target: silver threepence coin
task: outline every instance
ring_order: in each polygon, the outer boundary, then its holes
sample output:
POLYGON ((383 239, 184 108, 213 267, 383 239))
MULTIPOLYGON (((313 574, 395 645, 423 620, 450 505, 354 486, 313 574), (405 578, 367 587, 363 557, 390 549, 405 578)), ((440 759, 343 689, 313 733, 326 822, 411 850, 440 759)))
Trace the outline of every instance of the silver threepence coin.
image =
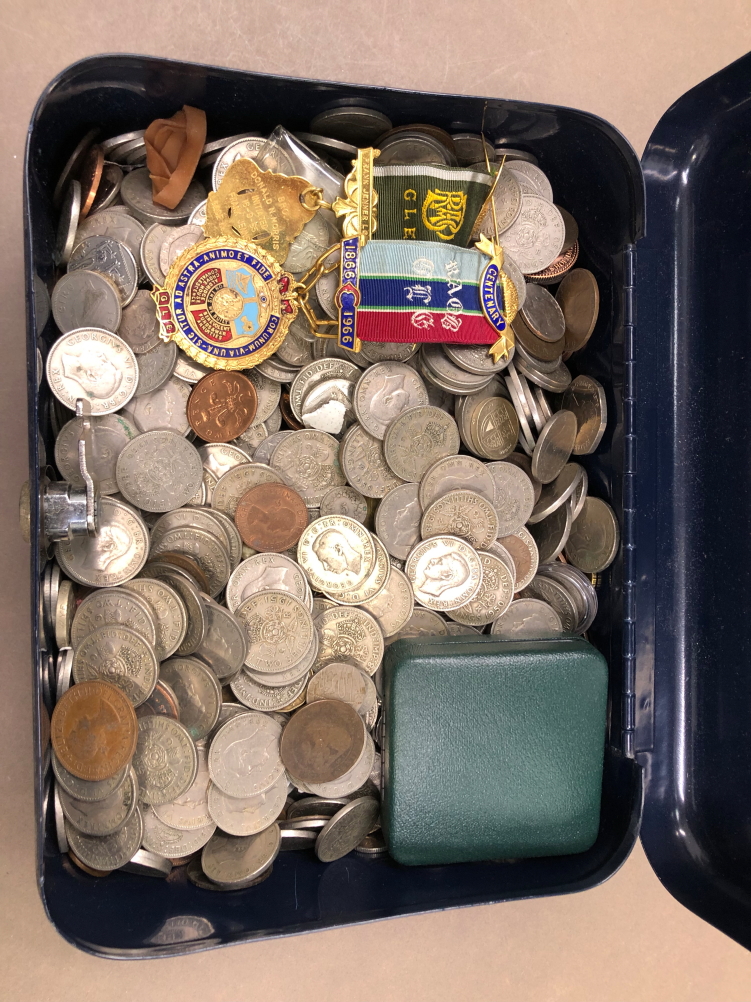
POLYGON ((46 374, 50 388, 59 401, 74 412, 78 398, 89 400, 92 416, 98 416, 113 413, 126 405, 135 392, 137 384, 137 368, 135 354, 121 339, 105 330, 94 328, 80 328, 65 334, 52 345, 46 361, 46 374))

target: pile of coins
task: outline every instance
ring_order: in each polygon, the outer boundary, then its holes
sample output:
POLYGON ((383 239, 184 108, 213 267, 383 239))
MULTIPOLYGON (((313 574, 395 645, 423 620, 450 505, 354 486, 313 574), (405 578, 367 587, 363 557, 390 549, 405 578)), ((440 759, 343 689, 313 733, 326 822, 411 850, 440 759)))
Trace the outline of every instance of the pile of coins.
MULTIPOLYGON (((75 151, 57 188, 62 211, 56 256, 63 273, 52 291, 52 312, 61 334, 46 356, 58 472, 72 485, 83 486, 78 454, 83 420, 72 415, 82 395, 91 402, 91 471, 101 493, 99 534, 61 541, 43 575, 41 618, 44 632, 43 690, 51 715, 54 803, 60 849, 95 877, 119 868, 162 876, 184 863, 190 881, 212 890, 244 888, 267 878, 279 850, 311 848, 326 863, 354 850, 373 857, 387 852, 379 826, 381 666, 385 645, 407 637, 491 633, 501 639, 537 638, 588 631, 597 613, 596 577, 612 563, 620 541, 615 515, 605 500, 589 496, 586 470, 573 458, 595 452, 608 423, 604 387, 586 374, 573 378, 564 360, 584 345, 595 327, 599 300, 594 275, 574 266, 579 253, 575 220, 553 203, 551 185, 530 154, 423 125, 394 130, 386 117, 368 108, 338 108, 319 115, 298 138, 338 169, 377 136, 383 162, 465 164, 503 174, 494 194, 505 263, 521 302, 510 356, 495 362, 484 345, 367 343, 354 353, 312 333, 301 313, 276 353, 245 373, 208 370, 162 339, 148 285, 161 283, 175 258, 202 236, 206 193, 236 160, 270 153, 266 138, 249 133, 206 144, 195 180, 175 210, 153 204, 142 132, 128 133, 75 151)), ((312 228, 291 245, 295 274, 309 268, 321 252, 312 228)), ((323 275, 311 294, 317 315, 335 317, 336 275, 323 275)), ((274 169, 285 171, 285 150, 278 147, 274 169)))

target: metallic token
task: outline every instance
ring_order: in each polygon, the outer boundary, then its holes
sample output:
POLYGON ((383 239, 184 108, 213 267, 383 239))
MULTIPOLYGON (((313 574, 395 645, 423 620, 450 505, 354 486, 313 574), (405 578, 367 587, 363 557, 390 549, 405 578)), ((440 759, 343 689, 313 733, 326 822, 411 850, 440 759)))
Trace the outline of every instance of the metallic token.
POLYGON ((423 382, 411 366, 399 362, 389 361, 374 365, 365 372, 358 381, 354 397, 354 406, 359 422, 368 433, 382 440, 389 424, 405 410, 409 408, 428 405, 427 391, 423 382))
POLYGON ((308 512, 305 502, 296 491, 282 483, 268 483, 252 488, 242 495, 235 512, 235 523, 242 539, 247 545, 260 552, 281 552, 295 546, 308 522, 308 512))
POLYGON ((127 764, 110 778, 104 780, 94 781, 79 778, 75 776, 65 768, 53 752, 51 760, 53 771, 57 785, 71 797, 83 802, 90 803, 101 801, 106 799, 122 785, 128 777, 130 768, 127 764))
POLYGON ((346 481, 339 465, 338 454, 338 444, 335 438, 323 432, 311 430, 306 430, 293 433, 280 442, 274 451, 270 461, 272 467, 280 472, 285 480, 297 491, 309 507, 318 507, 324 494, 333 486, 344 485, 346 481))
POLYGON ((588 269, 574 269, 565 276, 556 293, 556 299, 563 312, 566 327, 564 348, 568 352, 576 351, 582 348, 593 332, 596 325, 599 312, 599 289, 595 276, 588 269))
POLYGON ((506 611, 492 623, 491 633, 507 640, 535 639, 556 636, 564 632, 560 617, 553 607, 541 600, 532 598, 520 598, 512 602, 506 611))
POLYGON ((372 599, 363 603, 363 608, 376 619, 385 638, 395 635, 406 626, 414 612, 414 598, 410 584, 403 572, 392 566, 388 580, 382 591, 372 599))
POLYGON ((290 406, 293 414, 298 421, 302 421, 302 409, 305 398, 319 384, 332 379, 345 379, 355 384, 360 377, 360 371, 356 364, 336 358, 324 358, 306 365, 294 376, 290 390, 290 406))
POLYGON ((98 588, 107 587, 121 584, 136 576, 145 564, 148 554, 149 538, 148 529, 142 518, 128 505, 109 497, 100 499, 100 522, 98 534, 94 537, 79 536, 56 544, 56 555, 58 563, 67 576, 81 584, 98 588))
POLYGON ((479 557, 482 564, 483 574, 481 587, 474 598, 459 608, 449 612, 449 616, 460 624, 471 626, 483 626, 492 622, 508 608, 514 596, 514 576, 500 558, 490 553, 480 552, 479 557))
POLYGON ((517 442, 519 434, 519 420, 511 403, 501 396, 493 396, 483 400, 473 407, 469 415, 472 441, 476 446, 477 453, 487 459, 502 460, 512 452, 517 442))
POLYGON ((282 774, 279 778, 268 790, 250 797, 238 798, 228 796, 212 783, 208 790, 208 808, 212 818, 220 829, 227 834, 238 836, 250 836, 262 831, 274 823, 283 811, 287 794, 288 784, 286 775, 282 774))
MULTIPOLYGON (((90 450, 88 464, 89 472, 97 482, 101 494, 111 494, 117 492, 118 488, 115 473, 117 458, 126 444, 138 435, 137 429, 121 414, 110 414, 91 418, 90 450)), ((58 435, 55 445, 55 462, 63 478, 76 487, 84 487, 84 482, 79 468, 78 446, 82 431, 82 420, 75 417, 65 425, 58 435)))
POLYGON ((203 186, 195 179, 191 181, 183 197, 175 209, 170 209, 153 202, 152 184, 148 168, 142 168, 129 172, 123 180, 120 191, 123 202, 137 220, 146 226, 156 223, 163 223, 174 226, 184 224, 197 205, 206 198, 206 192, 203 186))
POLYGON ((211 881, 226 888, 239 889, 250 886, 270 868, 279 852, 281 843, 280 831, 275 823, 257 834, 244 837, 239 837, 218 832, 211 839, 202 850, 201 865, 204 873, 211 881))
POLYGON ((252 383, 256 391, 257 401, 257 408, 254 420, 258 422, 265 422, 273 414, 279 403, 281 392, 281 386, 268 378, 254 368, 245 373, 252 383))
POLYGON ((570 384, 563 395, 562 408, 574 413, 577 423, 577 432, 573 451, 574 455, 587 455, 595 452, 604 434, 607 424, 607 406, 604 388, 598 381, 586 375, 579 375, 570 384))
POLYGON ((135 707, 148 698, 156 683, 159 667, 152 646, 134 631, 125 627, 113 625, 103 625, 96 629, 82 640, 75 650, 72 674, 76 683, 98 680, 110 682, 121 690, 135 707))
POLYGON ((316 842, 315 850, 318 858, 323 862, 330 862, 340 858, 354 849, 368 833, 376 821, 380 808, 379 802, 374 798, 364 797, 350 802, 332 817, 321 831, 316 842))
POLYGON ((253 594, 269 590, 289 592, 299 599, 306 600, 308 592, 306 578, 300 566, 287 556, 282 554, 259 554, 242 561, 233 572, 229 580, 226 591, 226 602, 228 608, 233 614, 241 604, 253 594))
POLYGON ((584 502, 581 512, 573 524, 565 552, 566 559, 576 567, 588 574, 599 573, 607 568, 614 560, 618 550, 620 536, 618 524, 612 508, 599 498, 589 497, 584 502))
POLYGON ((179 379, 190 384, 195 384, 204 376, 213 370, 192 359, 183 350, 178 350, 177 361, 175 371, 175 376, 179 379))
POLYGON ((530 597, 539 599, 548 603, 558 613, 564 633, 573 633, 580 617, 576 602, 567 588, 558 581, 545 575, 537 575, 530 584, 522 593, 522 597, 526 598, 530 597))
POLYGON ((447 622, 437 613, 421 607, 415 607, 412 615, 404 627, 388 640, 389 645, 401 639, 414 638, 424 636, 447 636, 449 632, 447 622))
POLYGON ((177 350, 176 346, 173 341, 167 343, 160 341, 158 345, 149 351, 136 356, 138 371, 138 386, 135 394, 136 398, 151 393, 165 385, 174 372, 177 350))
POLYGON ((183 831, 200 831, 213 822, 208 809, 208 789, 210 781, 208 766, 208 743, 204 741, 196 742, 197 766, 193 781, 186 791, 171 801, 153 805, 152 809, 157 818, 165 824, 175 829, 183 831))
POLYGON ((532 475, 544 484, 550 482, 556 478, 568 461, 574 446, 577 433, 577 419, 571 411, 559 410, 545 425, 537 441, 532 458, 532 475))
POLYGON ((376 552, 376 558, 374 567, 370 575, 360 586, 350 591, 336 593, 336 601, 342 605, 361 605, 380 594, 387 585, 391 572, 391 568, 389 556, 383 545, 376 535, 372 537, 376 552))
POLYGON ((598 606, 597 594, 589 577, 577 568, 570 564, 557 561, 551 564, 543 565, 542 574, 555 579, 568 588, 571 594, 575 596, 580 610, 581 616, 576 628, 577 632, 582 633, 589 629, 593 623, 597 614, 598 606))
MULTIPOLYGON (((337 243, 340 236, 340 230, 329 221, 323 213, 319 212, 304 225, 302 230, 292 242, 284 262, 285 271, 297 274, 308 271, 331 246, 337 243)), ((309 348, 307 361, 313 360, 309 348)), ((285 353, 283 349, 279 354, 284 359, 285 353)), ((299 365, 303 363, 294 362, 299 365)))
POLYGON ((95 328, 115 332, 121 323, 121 309, 119 293, 113 281, 106 275, 87 270, 79 270, 63 275, 54 286, 51 298, 51 306, 55 322, 61 332, 66 333, 82 328, 95 328))
POLYGON ((498 534, 498 519, 493 504, 480 494, 469 490, 453 490, 431 503, 422 516, 420 528, 423 539, 438 536, 457 536, 466 540, 476 549, 483 549, 495 540, 498 534))
POLYGON ((158 388, 150 392, 137 396, 127 408, 127 415, 142 433, 158 430, 169 430, 183 436, 191 430, 186 413, 186 406, 190 391, 188 384, 173 376, 158 388))
POLYGON ((189 222, 181 227, 170 227, 170 231, 166 236, 161 246, 159 259, 160 269, 166 277, 172 265, 182 253, 203 238, 203 226, 189 222))
POLYGON ((133 769, 129 767, 127 778, 124 782, 105 798, 94 802, 77 799, 68 794, 61 785, 58 790, 61 807, 66 818, 83 834, 101 836, 111 835, 120 830, 128 821, 136 809, 138 800, 138 783, 133 769))
POLYGON ((138 720, 138 741, 132 765, 137 775, 141 792, 141 798, 146 804, 159 805, 174 801, 187 791, 194 782, 198 767, 198 757, 195 744, 184 726, 171 718, 160 716, 149 716, 138 720))
POLYGON ((253 679, 245 672, 241 672, 230 682, 230 687, 233 693, 243 706, 253 710, 268 712, 281 710, 299 698, 305 691, 308 681, 308 675, 307 671, 299 680, 284 686, 269 686, 253 679))
POLYGON ((337 486, 332 488, 321 498, 320 513, 321 517, 336 515, 343 515, 356 520, 364 524, 368 516, 368 504, 366 498, 354 488, 349 486, 337 486))
POLYGON ((524 306, 521 311, 524 320, 528 327, 540 338, 549 342, 558 342, 563 338, 566 326, 562 311, 557 301, 542 285, 530 285, 524 306))
POLYGON ((111 237, 94 235, 82 239, 76 243, 67 265, 68 273, 81 269, 105 274, 113 281, 119 293, 121 306, 125 307, 134 299, 138 284, 138 267, 135 259, 128 247, 111 237))
POLYGON ((507 536, 521 528, 529 519, 535 503, 534 488, 529 476, 519 467, 509 462, 496 462, 487 464, 486 469, 493 479, 495 487, 495 506, 499 527, 498 532, 499 536, 507 536))
POLYGON ((337 607, 322 613, 314 622, 320 641, 318 654, 313 671, 320 671, 325 665, 336 662, 343 662, 352 664, 372 677, 382 661, 384 646, 383 635, 375 619, 365 610, 359 608, 337 607))
POLYGON ((58 266, 66 266, 70 258, 74 245, 78 224, 82 209, 82 191, 80 181, 72 180, 69 186, 62 205, 59 219, 53 259, 58 266))
POLYGON ((571 503, 567 502, 545 518, 530 527, 530 531, 538 547, 540 565, 552 561, 562 552, 568 540, 572 525, 572 516, 571 503))
POLYGON ((403 481, 393 473, 386 461, 382 442, 357 423, 346 434, 341 444, 340 454, 341 466, 347 481, 366 497, 377 498, 383 497, 396 487, 401 485, 403 481))
POLYGON ((142 848, 137 851, 126 864, 120 868, 125 872, 145 876, 155 877, 164 879, 172 872, 173 862, 159 854, 151 852, 142 848))
POLYGON ((198 742, 209 734, 216 724, 222 699, 221 688, 214 673, 197 659, 186 657, 178 657, 163 662, 159 669, 159 675, 172 689, 178 700, 180 722, 187 730, 194 741, 198 742))
POLYGON ((139 849, 143 836, 143 823, 140 811, 137 806, 127 823, 115 833, 104 837, 82 834, 66 819, 65 832, 71 849, 82 863, 96 870, 109 872, 125 865, 139 849))
POLYGON ((136 715, 138 719, 148 716, 159 715, 170 717, 175 720, 179 720, 179 709, 177 698, 171 688, 163 680, 158 680, 150 696, 136 708, 136 715))
POLYGON ((262 591, 251 595, 236 610, 236 617, 245 630, 247 642, 246 665, 259 674, 282 672, 298 664, 305 656, 313 640, 314 628, 311 614, 303 602, 288 592, 282 591, 262 591))
POLYGON ((574 493, 580 482, 586 474, 583 468, 576 463, 567 463, 554 481, 544 485, 540 497, 528 519, 529 524, 536 523, 547 517, 567 501, 574 493))
POLYGON ((253 382, 241 373, 215 370, 202 378, 194 387, 188 400, 187 415, 191 426, 198 436, 207 442, 228 442, 244 432, 254 421, 257 408, 257 397, 253 382))
POLYGON ((207 626, 203 640, 195 652, 209 667, 223 684, 232 679, 243 666, 247 652, 245 632, 233 614, 212 600, 205 599, 207 626))
MULTIPOLYGON (((54 624, 55 642, 60 650, 70 646, 70 631, 76 608, 76 601, 72 582, 63 579, 60 583, 54 613, 54 624)), ((65 688, 61 691, 58 683, 57 690, 58 700, 65 688)))
POLYGON ((420 486, 416 483, 408 483, 393 488, 381 501, 375 515, 375 529, 384 546, 392 557, 405 560, 414 546, 420 539, 420 525, 422 510, 419 498, 420 486))
POLYGON ((71 645, 75 650, 80 646, 83 640, 102 625, 120 625, 134 631, 151 645, 155 644, 156 636, 155 621, 148 603, 139 595, 130 593, 122 588, 97 589, 85 597, 78 607, 73 621, 71 633, 71 645))
POLYGON ((201 459, 195 447, 176 431, 154 430, 140 435, 124 447, 117 460, 116 475, 120 493, 128 500, 143 510, 154 512, 168 511, 188 503, 200 487, 203 473, 201 459))
POLYGON ((161 557, 166 560, 174 560, 176 555, 185 555, 196 564, 205 577, 205 589, 212 598, 219 594, 226 585, 231 571, 231 567, 227 547, 214 535, 203 530, 189 527, 179 527, 166 531, 156 544, 152 544, 151 557, 161 557))
POLYGON ((281 740, 280 752, 284 765, 290 774, 307 785, 334 782, 347 774, 360 759, 367 740, 366 729, 359 715, 350 705, 339 700, 325 699, 308 704, 295 713, 285 728, 281 740))
POLYGON ((268 790, 285 773, 279 751, 282 728, 274 719, 262 713, 251 711, 230 718, 215 734, 210 747, 208 762, 211 781, 228 796, 243 797, 253 796, 268 790))
POLYGON ((92 416, 110 414, 124 406, 134 394, 137 383, 137 369, 135 356, 132 351, 121 339, 105 330, 94 328, 80 328, 65 334, 52 345, 47 358, 46 373, 50 388, 60 402, 75 412, 77 399, 82 398, 89 400, 92 416))
POLYGON ((233 518, 242 497, 252 488, 263 484, 284 482, 280 473, 268 466, 258 463, 245 463, 233 467, 220 477, 212 493, 211 504, 212 508, 216 509, 233 518))
POLYGON ((344 516, 332 516, 316 519, 303 531, 298 544, 298 560, 314 588, 334 598, 338 593, 351 591, 362 585, 372 572, 376 561, 375 545, 370 534, 359 522, 344 516))
POLYGON ((145 578, 155 578, 168 584, 176 591, 185 606, 187 614, 187 626, 185 635, 175 652, 181 656, 194 653, 202 641, 207 628, 207 617, 206 608, 194 579, 189 575, 172 564, 156 560, 148 562, 142 571, 145 578))
POLYGON ((123 309, 121 322, 117 330, 118 334, 132 349, 136 355, 145 353, 156 347, 160 342, 159 325, 154 304, 150 294, 145 290, 139 290, 130 304, 123 309))
POLYGON ((429 468, 441 457, 457 454, 460 442, 456 421, 443 411, 431 406, 412 408, 402 412, 388 427, 384 440, 384 452, 387 463, 395 474, 405 481, 418 482, 429 468))
POLYGON ((429 609, 447 611, 455 609, 474 598, 482 584, 482 566, 478 555, 471 545, 464 540, 450 535, 440 535, 428 539, 416 545, 409 555, 405 567, 405 573, 411 583, 416 600, 429 609))
POLYGON ((59 700, 53 712, 51 722, 51 741, 54 752, 63 768, 80 780, 97 781, 108 780, 120 773, 133 756, 137 737, 137 724, 132 705, 117 687, 102 681, 82 682, 68 690, 59 700))

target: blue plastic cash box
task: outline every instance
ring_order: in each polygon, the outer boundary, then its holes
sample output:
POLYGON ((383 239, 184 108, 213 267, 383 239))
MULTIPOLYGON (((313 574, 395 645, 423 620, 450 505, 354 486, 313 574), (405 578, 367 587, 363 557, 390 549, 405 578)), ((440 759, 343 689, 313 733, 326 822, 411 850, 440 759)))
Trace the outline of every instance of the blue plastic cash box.
MULTIPOLYGON (((751 600, 751 535, 746 527, 751 468, 744 446, 751 434, 747 387, 751 378, 751 146, 751 56, 746 56, 689 92, 664 113, 641 160, 613 126, 589 113, 550 105, 409 92, 272 76, 140 56, 106 55, 75 63, 50 83, 35 108, 28 133, 25 182, 28 395, 33 539, 38 538, 39 436, 52 456, 49 393, 37 384, 37 346, 44 357, 57 334, 34 298, 40 281, 51 288, 55 221, 51 195, 61 168, 80 137, 94 125, 111 135, 141 127, 187 103, 206 109, 211 138, 279 125, 302 130, 323 106, 355 100, 383 110, 396 125, 425 121, 454 131, 479 131, 483 118, 489 137, 534 152, 551 181, 558 201, 572 212, 580 227, 581 264, 596 273, 601 293, 600 317, 593 338, 570 367, 595 376, 606 388, 611 421, 595 456, 583 457, 593 493, 610 499, 622 525, 623 548, 599 589, 601 610, 590 636, 610 664, 609 715, 599 836, 592 849, 575 855, 430 867, 402 867, 388 858, 362 859, 353 854, 327 866, 305 851, 280 855, 270 879, 249 890, 220 895, 191 885, 179 867, 166 882, 117 872, 103 881, 77 871, 57 852, 52 815, 44 816, 43 753, 37 755, 38 881, 45 909, 59 932, 82 949, 110 958, 156 956, 438 909, 589 889, 611 875, 623 863, 639 834, 659 878, 685 906, 751 948, 751 800, 748 753, 751 730, 751 638, 746 611, 751 600)), ((40 552, 31 544, 35 706, 41 706, 40 552)), ((41 750, 41 716, 37 709, 34 727, 41 750)))

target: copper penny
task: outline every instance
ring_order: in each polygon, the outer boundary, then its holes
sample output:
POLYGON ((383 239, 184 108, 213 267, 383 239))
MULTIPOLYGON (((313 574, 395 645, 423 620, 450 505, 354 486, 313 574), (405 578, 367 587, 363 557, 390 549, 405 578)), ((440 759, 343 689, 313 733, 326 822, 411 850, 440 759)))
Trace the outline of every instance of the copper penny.
POLYGON ((131 703, 121 690, 107 682, 95 680, 80 683, 70 688, 59 700, 53 712, 51 723, 51 736, 53 749, 62 766, 78 778, 95 781, 107 779, 119 772, 131 759, 135 750, 138 733, 136 715, 131 703))
POLYGON ((560 281, 564 275, 572 269, 578 258, 579 250, 578 242, 575 242, 570 248, 562 252, 553 262, 550 266, 542 271, 525 276, 529 282, 545 285, 551 285, 560 281))
POLYGON ((136 708, 136 715, 138 719, 148 716, 166 716, 179 721, 179 707, 175 693, 166 682, 158 680, 154 689, 148 699, 136 708))
POLYGON ((88 152, 82 164, 78 178, 81 185, 81 200, 80 219, 85 218, 91 209, 97 194, 102 176, 104 164, 104 155, 100 146, 94 144, 88 152))
POLYGON ((298 421, 291 410, 290 399, 290 395, 287 390, 283 390, 281 394, 279 405, 282 417, 287 425, 294 430, 303 430, 304 426, 298 421))
POLYGON ((334 781, 347 773, 358 761, 365 746, 367 732, 360 716, 349 704, 339 700, 328 699, 316 701, 303 707, 293 715, 283 730, 280 748, 282 762, 294 779, 306 784, 320 784, 334 781))
POLYGON ((238 437, 253 423, 257 410, 257 391, 250 379, 240 373, 221 370, 214 370, 200 379, 191 392, 187 407, 187 417, 192 428, 203 441, 214 443, 226 443, 238 437))
POLYGON ((95 877, 104 877, 109 875, 113 871, 109 870, 100 870, 89 866, 78 858, 70 849, 67 854, 72 863, 73 863, 84 872, 95 877))
POLYGON ((308 524, 308 510, 302 498, 296 491, 284 484, 272 482, 256 486, 248 490, 241 498, 235 513, 235 523, 244 543, 258 552, 282 552, 296 545, 303 531, 308 524))
POLYGON ((599 310, 599 291, 596 279, 592 272, 586 269, 578 268, 569 272, 562 281, 556 293, 556 298, 563 312, 566 325, 564 345, 565 351, 572 352, 582 348, 593 332, 597 321, 599 310))

